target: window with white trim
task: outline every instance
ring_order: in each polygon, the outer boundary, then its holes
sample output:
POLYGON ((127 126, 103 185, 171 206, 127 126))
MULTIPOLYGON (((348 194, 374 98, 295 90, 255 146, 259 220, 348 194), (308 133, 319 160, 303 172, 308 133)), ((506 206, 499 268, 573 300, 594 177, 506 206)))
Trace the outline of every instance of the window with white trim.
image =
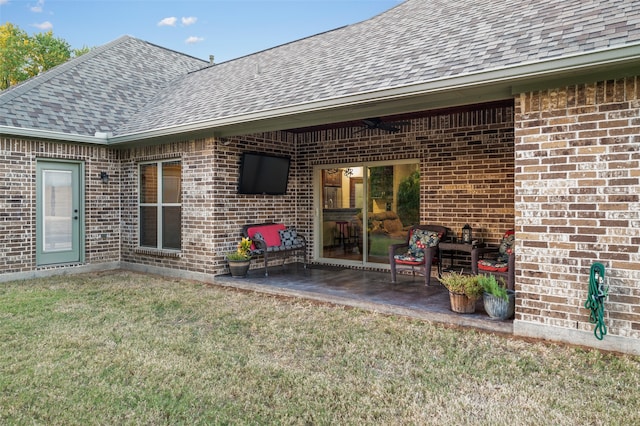
POLYGON ((181 160, 165 160, 140 164, 139 232, 140 240, 140 247, 164 250, 181 250, 181 160))

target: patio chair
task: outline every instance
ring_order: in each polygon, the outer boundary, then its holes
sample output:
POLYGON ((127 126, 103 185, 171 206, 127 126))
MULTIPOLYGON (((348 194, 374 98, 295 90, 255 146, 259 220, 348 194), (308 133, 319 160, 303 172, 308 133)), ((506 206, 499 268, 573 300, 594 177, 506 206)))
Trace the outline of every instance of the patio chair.
POLYGON ((471 253, 472 265, 472 273, 477 274, 495 275, 498 278, 505 278, 508 290, 514 290, 515 282, 515 254, 514 250, 515 240, 515 234, 513 230, 509 230, 504 235, 498 247, 490 247, 474 248, 471 253))
POLYGON ((396 283, 397 270, 411 270, 414 277, 416 273, 424 276, 426 286, 430 285, 432 264, 439 265, 438 258, 439 254, 438 245, 440 240, 448 233, 449 229, 443 226, 435 225, 416 225, 411 227, 407 235, 407 240, 405 243, 393 244, 389 246, 389 259, 391 270, 391 279, 392 283, 396 283))

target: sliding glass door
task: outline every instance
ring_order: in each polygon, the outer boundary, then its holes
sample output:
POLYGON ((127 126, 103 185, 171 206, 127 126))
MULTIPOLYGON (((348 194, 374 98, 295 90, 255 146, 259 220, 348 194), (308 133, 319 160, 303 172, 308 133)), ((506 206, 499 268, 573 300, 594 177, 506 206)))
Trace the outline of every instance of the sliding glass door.
POLYGON ((375 264, 388 264, 388 245, 406 241, 408 227, 419 222, 419 203, 420 195, 419 164, 415 161, 402 162, 353 165, 337 165, 318 169, 321 182, 320 203, 320 238, 319 247, 321 258, 340 263, 375 264))

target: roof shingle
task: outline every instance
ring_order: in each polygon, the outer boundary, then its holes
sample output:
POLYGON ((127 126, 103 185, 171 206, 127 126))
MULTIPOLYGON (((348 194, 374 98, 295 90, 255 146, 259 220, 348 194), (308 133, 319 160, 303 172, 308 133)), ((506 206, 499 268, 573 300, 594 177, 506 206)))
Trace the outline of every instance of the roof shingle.
POLYGON ((564 0, 560 1, 502 0, 409 0, 371 19, 203 69, 205 62, 127 37, 115 41, 14 88, 0 94, 0 125, 34 128, 89 135, 97 131, 123 135, 197 123, 432 81, 446 77, 458 76, 621 46, 640 43, 640 2, 623 0, 564 0))
POLYGON ((487 0, 479 2, 474 0, 409 0, 369 20, 287 44, 192 73, 161 94, 117 130, 121 134, 203 121, 381 89, 419 83, 439 78, 499 68, 636 42, 640 41, 640 3, 621 0, 565 0, 561 1, 487 0))
POLYGON ((0 125, 55 131, 72 134, 93 136, 97 132, 113 132, 160 91, 168 89, 169 85, 178 77, 207 65, 207 62, 144 42, 128 36, 124 36, 108 44, 92 50, 86 54, 58 66, 40 75, 0 93, 0 125))

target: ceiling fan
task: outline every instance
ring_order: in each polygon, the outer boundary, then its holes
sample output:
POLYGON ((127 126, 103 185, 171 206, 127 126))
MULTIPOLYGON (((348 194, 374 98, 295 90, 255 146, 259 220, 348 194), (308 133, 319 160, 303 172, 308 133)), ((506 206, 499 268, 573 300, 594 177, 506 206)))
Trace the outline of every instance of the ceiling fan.
POLYGON ((368 130, 380 130, 392 133, 396 133, 400 131, 402 126, 406 126, 410 124, 410 122, 385 122, 379 118, 371 118, 362 120, 364 127, 353 134, 358 133, 368 130))

